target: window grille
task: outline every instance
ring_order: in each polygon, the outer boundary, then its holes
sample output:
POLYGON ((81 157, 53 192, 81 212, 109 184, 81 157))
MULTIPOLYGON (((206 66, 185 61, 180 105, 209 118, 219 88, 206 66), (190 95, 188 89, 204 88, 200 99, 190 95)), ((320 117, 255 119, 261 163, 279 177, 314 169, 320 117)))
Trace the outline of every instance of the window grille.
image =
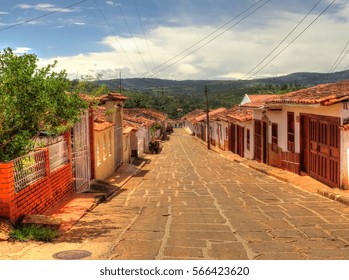
POLYGON ((63 141, 48 146, 49 150, 50 168, 51 172, 58 169, 68 163, 68 158, 69 160, 67 145, 65 141, 63 141))

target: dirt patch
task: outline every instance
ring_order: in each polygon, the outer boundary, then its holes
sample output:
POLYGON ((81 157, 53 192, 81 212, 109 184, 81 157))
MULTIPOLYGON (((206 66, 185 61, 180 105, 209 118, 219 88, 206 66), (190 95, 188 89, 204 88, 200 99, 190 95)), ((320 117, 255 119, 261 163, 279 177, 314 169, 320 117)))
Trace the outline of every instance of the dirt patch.
POLYGON ((9 235, 12 230, 13 230, 13 226, 12 225, 9 221, 4 219, 0 219, 0 241, 7 241, 10 237, 9 235))

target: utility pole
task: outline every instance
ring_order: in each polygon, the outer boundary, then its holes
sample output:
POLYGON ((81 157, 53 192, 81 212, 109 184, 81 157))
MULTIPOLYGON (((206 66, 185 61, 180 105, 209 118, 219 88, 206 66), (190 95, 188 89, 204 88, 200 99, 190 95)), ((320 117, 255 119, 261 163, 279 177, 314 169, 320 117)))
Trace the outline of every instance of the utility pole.
POLYGON ((209 116, 209 112, 208 95, 208 89, 206 84, 205 88, 205 92, 206 106, 206 126, 207 142, 207 149, 210 150, 210 133, 209 116))
POLYGON ((121 95, 122 91, 121 93, 122 88, 121 79, 121 71, 120 73, 119 86, 119 92, 121 95))

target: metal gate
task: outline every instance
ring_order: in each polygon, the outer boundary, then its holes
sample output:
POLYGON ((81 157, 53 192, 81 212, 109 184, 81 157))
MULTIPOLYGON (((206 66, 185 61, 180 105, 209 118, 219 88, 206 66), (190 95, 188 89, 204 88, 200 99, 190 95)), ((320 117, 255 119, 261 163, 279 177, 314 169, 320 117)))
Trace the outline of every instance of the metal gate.
POLYGON ((75 187, 75 191, 79 193, 86 191, 90 189, 90 169, 91 171, 90 162, 90 152, 89 139, 88 110, 82 114, 80 122, 75 124, 72 130, 72 146, 73 168, 73 174, 75 187))
POLYGON ((122 164, 123 152, 123 130, 122 126, 115 126, 114 134, 115 138, 115 164, 116 164, 115 168, 116 168, 122 164))
POLYGON ((137 156, 139 157, 143 157, 144 151, 144 138, 139 138, 137 142, 137 156))

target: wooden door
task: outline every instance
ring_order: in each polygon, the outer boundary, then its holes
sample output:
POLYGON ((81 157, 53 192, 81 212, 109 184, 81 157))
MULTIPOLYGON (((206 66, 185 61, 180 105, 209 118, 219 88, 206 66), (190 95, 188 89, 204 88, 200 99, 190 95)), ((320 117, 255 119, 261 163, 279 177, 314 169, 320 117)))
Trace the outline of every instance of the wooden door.
POLYGON ((309 175, 332 187, 340 187, 340 152, 339 148, 340 138, 340 133, 339 128, 340 122, 339 118, 310 115, 309 120, 309 175))
POLYGON ((244 128, 240 126, 237 125, 237 154, 241 156, 242 157, 244 157, 244 128))
POLYGON ((300 156, 301 158, 300 163, 301 171, 302 171, 308 174, 309 172, 309 115, 305 115, 301 114, 300 117, 301 132, 300 145, 300 156))
POLYGON ((229 138, 230 146, 230 151, 233 151, 231 152, 236 153, 236 126, 235 124, 231 124, 230 133, 230 140, 229 138))
POLYGON ((262 152, 263 156, 262 161, 263 163, 267 163, 267 145, 267 122, 263 121, 262 124, 262 152))
POLYGON ((260 163, 262 160, 262 124, 260 120, 255 120, 254 123, 254 156, 255 160, 259 161, 260 163))

